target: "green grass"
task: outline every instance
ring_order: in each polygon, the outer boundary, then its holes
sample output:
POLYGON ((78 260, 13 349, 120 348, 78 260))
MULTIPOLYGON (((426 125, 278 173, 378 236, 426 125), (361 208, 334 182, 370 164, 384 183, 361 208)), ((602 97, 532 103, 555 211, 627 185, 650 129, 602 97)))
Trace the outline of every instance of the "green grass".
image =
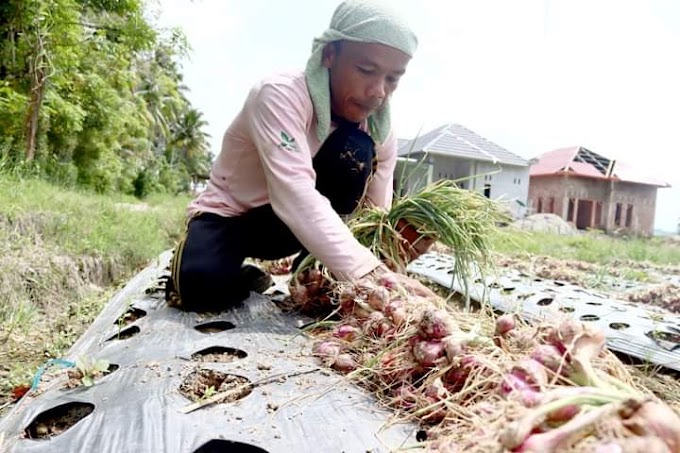
POLYGON ((63 354, 82 333, 97 315, 105 303, 122 284, 162 252, 172 247, 184 229, 184 216, 189 196, 156 195, 143 202, 123 195, 102 195, 55 186, 44 181, 0 174, 0 365, 0 405, 14 385, 27 382, 40 364, 49 358, 63 354))
POLYGON ((166 196, 156 196, 144 201, 150 208, 144 211, 133 210, 120 204, 141 204, 135 198, 121 195, 109 196, 64 189, 39 180, 22 180, 0 176, 0 225, 4 223, 6 232, 17 233, 21 237, 37 237, 69 254, 118 258, 124 259, 134 266, 139 265, 168 246, 176 237, 182 224, 182 217, 189 198, 185 196, 174 197, 166 196))
MULTIPOLYGON (((541 255, 561 259, 576 260, 605 265, 623 261, 647 262, 659 265, 680 265, 680 246, 673 245, 661 238, 625 238, 609 236, 599 233, 590 232, 572 236, 562 236, 554 234, 537 232, 522 232, 504 229, 492 239, 492 248, 499 253, 512 256, 541 255)), ((639 278, 645 277, 640 274, 639 278)))

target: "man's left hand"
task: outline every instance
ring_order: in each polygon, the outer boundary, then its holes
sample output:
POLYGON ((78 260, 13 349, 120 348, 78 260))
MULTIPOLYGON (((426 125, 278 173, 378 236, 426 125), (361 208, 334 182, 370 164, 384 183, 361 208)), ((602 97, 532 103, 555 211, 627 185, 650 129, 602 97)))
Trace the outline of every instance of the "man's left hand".
POLYGON ((404 241, 404 248, 406 256, 401 257, 408 263, 421 256, 422 254, 427 253, 436 240, 435 237, 423 235, 416 230, 418 229, 403 219, 398 221, 397 225, 397 229, 404 241))

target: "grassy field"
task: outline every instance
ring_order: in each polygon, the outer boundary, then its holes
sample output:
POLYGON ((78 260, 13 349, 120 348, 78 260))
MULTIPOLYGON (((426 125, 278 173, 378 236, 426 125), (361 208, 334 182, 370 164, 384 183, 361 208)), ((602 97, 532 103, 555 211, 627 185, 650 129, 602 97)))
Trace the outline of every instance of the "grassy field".
POLYGON ((0 405, 14 385, 28 382, 37 367, 49 358, 60 356, 85 329, 99 312, 103 304, 118 287, 159 253, 172 247, 184 227, 183 218, 188 196, 155 196, 142 203, 132 197, 106 196, 60 188, 42 181, 0 175, 0 405))
POLYGON ((612 265, 622 262, 646 262, 657 265, 675 265, 680 264, 680 243, 671 244, 667 238, 624 238, 610 236, 595 232, 591 232, 570 236, 559 236, 554 234, 538 232, 513 232, 505 231, 493 238, 493 248, 501 254, 519 257, 531 255, 536 256, 547 256, 559 259, 582 261, 602 265, 612 265))

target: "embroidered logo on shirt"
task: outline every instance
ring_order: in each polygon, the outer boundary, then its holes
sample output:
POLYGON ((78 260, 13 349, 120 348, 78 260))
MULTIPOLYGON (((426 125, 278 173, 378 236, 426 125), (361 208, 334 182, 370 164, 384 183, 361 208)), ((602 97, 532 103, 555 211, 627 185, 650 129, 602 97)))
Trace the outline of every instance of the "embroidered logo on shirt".
POLYGON ((294 138, 289 136, 283 131, 281 131, 281 142, 279 146, 286 150, 291 151, 297 151, 297 145, 294 138))

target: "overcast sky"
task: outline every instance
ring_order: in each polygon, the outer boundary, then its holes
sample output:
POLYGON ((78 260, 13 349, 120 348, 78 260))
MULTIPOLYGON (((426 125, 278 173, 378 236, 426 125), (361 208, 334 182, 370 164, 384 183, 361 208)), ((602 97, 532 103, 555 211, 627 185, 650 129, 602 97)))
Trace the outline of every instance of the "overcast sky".
MULTIPOLYGON (((420 40, 419 49, 393 98, 393 122, 400 138, 413 138, 422 127, 423 132, 446 123, 459 123, 527 159, 562 146, 581 145, 603 155, 635 165, 640 170, 670 183, 674 188, 659 190, 656 227, 674 232, 680 216, 680 2, 675 0, 391 0, 392 4, 409 19, 420 40)), ((312 38, 323 33, 339 0, 157 0, 161 25, 182 27, 194 51, 183 67, 191 101, 206 117, 213 153, 218 153, 222 134, 239 109, 252 83, 275 70, 303 67, 310 53, 312 38)))

